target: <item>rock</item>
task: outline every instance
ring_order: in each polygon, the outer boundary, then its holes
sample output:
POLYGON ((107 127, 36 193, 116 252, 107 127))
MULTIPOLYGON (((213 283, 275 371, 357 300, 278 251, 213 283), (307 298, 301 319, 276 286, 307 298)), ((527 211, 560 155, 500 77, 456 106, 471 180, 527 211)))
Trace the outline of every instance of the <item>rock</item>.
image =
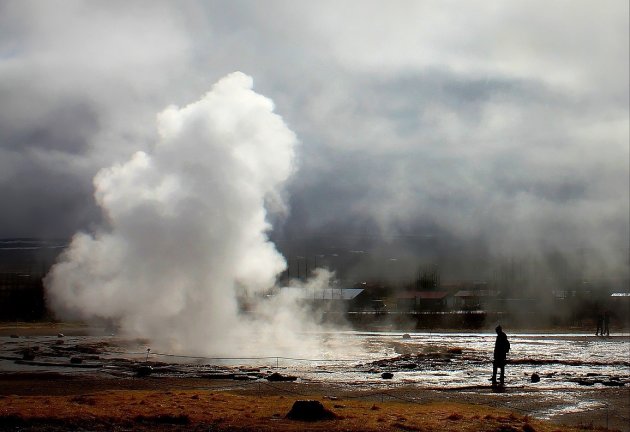
POLYGON ((540 380, 540 376, 536 373, 532 373, 531 378, 531 382, 534 383, 538 383, 540 380))
POLYGON ((402 363, 398 366, 402 369, 415 369, 417 366, 417 364, 413 363, 402 363))
POLYGON ((81 364, 83 361, 83 359, 78 357, 71 357, 70 362, 73 364, 81 364))
POLYGON ((153 370, 152 366, 146 365, 144 365, 139 367, 136 371, 136 376, 139 377, 144 377, 148 376, 152 374, 153 370))
POLYGON ((324 407, 320 401, 312 400, 296 400, 294 403, 288 414, 287 412, 286 418, 291 420, 312 421, 331 420, 337 418, 336 414, 324 407))
POLYGON ((30 349, 27 349, 23 351, 23 360, 31 361, 35 359, 35 354, 34 350, 30 349))
POLYGON ((394 375, 390 372, 385 372, 381 374, 381 378, 386 379, 392 379, 394 375))
POLYGON ((19 335, 15 334, 11 334, 10 337, 11 338, 19 338, 19 335))
POLYGON ((56 342, 55 340, 55 345, 62 345, 64 344, 64 340, 60 339, 59 338, 56 342))
POLYGON ((57 336, 59 338, 63 338, 64 336, 64 334, 62 333, 58 333, 57 336))
POLYGON ((275 382, 286 381, 294 381, 298 378, 294 376, 288 376, 282 375, 276 372, 274 372, 266 378, 269 381, 275 382))
POLYGON ((406 333, 402 335, 402 338, 405 339, 411 339, 411 336, 407 333, 406 333))
POLYGON ((601 381, 601 384, 605 386, 618 387, 622 387, 626 384, 622 383, 624 382, 614 381, 612 379, 609 381, 601 381))

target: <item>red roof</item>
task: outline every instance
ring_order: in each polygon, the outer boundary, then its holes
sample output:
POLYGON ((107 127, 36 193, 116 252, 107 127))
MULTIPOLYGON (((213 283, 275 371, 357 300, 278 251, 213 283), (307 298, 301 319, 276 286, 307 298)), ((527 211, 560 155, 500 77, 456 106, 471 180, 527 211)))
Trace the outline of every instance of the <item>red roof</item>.
POLYGON ((467 290, 461 290, 454 294, 454 297, 496 297, 497 293, 496 292, 492 292, 488 290, 479 290, 475 291, 467 290))
POLYGON ((400 293, 397 297, 399 299, 417 299, 415 298, 424 299, 442 299, 446 297, 448 293, 444 291, 415 291, 411 292, 400 293))

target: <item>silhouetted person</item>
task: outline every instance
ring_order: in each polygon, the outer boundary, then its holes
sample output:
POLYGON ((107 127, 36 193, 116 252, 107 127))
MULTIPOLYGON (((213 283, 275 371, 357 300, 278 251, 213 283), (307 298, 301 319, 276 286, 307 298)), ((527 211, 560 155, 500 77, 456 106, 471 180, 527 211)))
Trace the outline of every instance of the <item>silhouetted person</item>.
POLYGON ((505 372, 506 356, 510 349, 510 344, 507 338, 507 336, 502 330, 501 326, 497 326, 495 330, 496 330, 497 336, 495 343, 494 352, 492 381, 492 385, 496 385, 496 381, 497 369, 501 369, 500 376, 500 384, 503 385, 504 381, 505 372))
POLYGON ((596 333, 594 334, 597 336, 601 334, 602 337, 604 334, 604 316, 605 315, 600 312, 599 311, 596 319, 597 323, 596 333))
POLYGON ((609 327, 610 315, 608 311, 605 311, 603 315, 603 325, 601 335, 604 336, 604 331, 606 334, 606 336, 610 336, 609 327))

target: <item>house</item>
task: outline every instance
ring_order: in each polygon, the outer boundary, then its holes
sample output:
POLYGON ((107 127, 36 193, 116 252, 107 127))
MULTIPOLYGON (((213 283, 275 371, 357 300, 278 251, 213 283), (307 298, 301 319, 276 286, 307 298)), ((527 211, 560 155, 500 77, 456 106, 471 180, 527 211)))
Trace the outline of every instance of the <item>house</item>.
POLYGON ((484 289, 482 290, 461 290, 455 293, 448 305, 451 309, 458 310, 484 310, 493 309, 496 307, 496 303, 498 292, 484 289))
POLYGON ((313 288, 291 287, 282 287, 278 289, 278 295, 290 295, 301 302, 308 303, 315 306, 323 307, 326 309, 348 309, 350 305, 364 290, 360 288, 313 288))

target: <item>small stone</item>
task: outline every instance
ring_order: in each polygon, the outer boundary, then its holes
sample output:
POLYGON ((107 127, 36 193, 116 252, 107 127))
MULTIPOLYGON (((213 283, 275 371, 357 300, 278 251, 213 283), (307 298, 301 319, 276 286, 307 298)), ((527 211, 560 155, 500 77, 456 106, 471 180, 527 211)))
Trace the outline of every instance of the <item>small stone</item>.
POLYGON ((381 374, 381 378, 384 379, 392 379, 394 375, 390 372, 385 372, 381 374))
POLYGON ((536 383, 540 382, 540 376, 536 373, 532 373, 531 377, 531 381, 532 383, 536 383))
POLYGON ((407 333, 406 333, 402 335, 402 338, 405 339, 411 339, 411 336, 407 333))

